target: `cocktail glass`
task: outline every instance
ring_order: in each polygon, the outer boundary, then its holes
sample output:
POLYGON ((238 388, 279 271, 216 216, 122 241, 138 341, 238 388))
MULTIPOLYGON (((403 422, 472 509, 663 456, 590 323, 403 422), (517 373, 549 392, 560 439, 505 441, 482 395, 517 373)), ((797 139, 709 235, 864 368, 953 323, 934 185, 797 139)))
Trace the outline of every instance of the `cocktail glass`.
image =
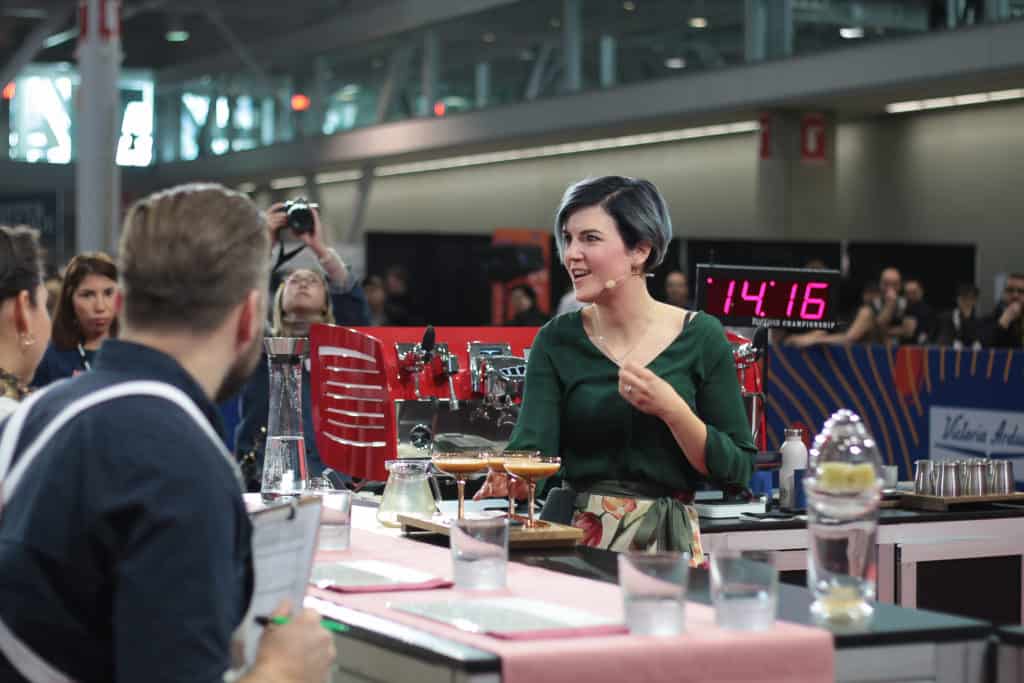
POLYGON ((515 478, 519 478, 527 481, 529 488, 529 499, 527 528, 537 528, 543 524, 534 519, 534 508, 536 484, 537 480, 557 473, 561 465, 560 457, 542 456, 531 456, 522 458, 505 460, 505 471, 515 478))
POLYGON ((506 470, 505 465, 506 461, 514 459, 527 458, 531 457, 535 458, 540 456, 540 451, 514 451, 506 450, 501 453, 495 454, 491 454, 488 458, 488 466, 491 472, 498 474, 504 474, 509 504, 508 513, 509 521, 515 517, 515 500, 511 489, 512 475, 506 470))
POLYGON ((488 466, 488 458, 491 454, 487 452, 468 451, 470 452, 458 452, 436 453, 432 456, 431 461, 436 469, 455 478, 457 484, 458 498, 458 519, 464 519, 464 488, 468 475, 486 470, 488 466))

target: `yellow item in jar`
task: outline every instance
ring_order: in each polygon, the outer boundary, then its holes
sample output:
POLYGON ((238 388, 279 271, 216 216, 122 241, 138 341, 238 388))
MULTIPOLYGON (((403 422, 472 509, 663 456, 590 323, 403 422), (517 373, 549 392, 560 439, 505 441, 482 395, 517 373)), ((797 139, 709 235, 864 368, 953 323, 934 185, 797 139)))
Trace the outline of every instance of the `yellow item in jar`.
POLYGON ((827 595, 820 597, 818 601, 821 606, 822 613, 829 618, 838 618, 854 613, 863 602, 863 598, 857 588, 850 586, 832 586, 827 595))
POLYGON ((823 489, 833 491, 864 491, 875 486, 877 477, 874 466, 870 463, 863 463, 855 464, 840 462, 826 462, 820 464, 818 468, 818 478, 819 486, 823 489))

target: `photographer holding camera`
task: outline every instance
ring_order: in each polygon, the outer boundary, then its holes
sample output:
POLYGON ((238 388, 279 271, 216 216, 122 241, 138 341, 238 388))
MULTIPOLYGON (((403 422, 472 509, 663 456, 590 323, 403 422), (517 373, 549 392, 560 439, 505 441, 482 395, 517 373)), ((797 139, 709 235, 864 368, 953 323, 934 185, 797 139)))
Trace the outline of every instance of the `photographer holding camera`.
MULTIPOLYGON (((267 211, 266 216, 271 244, 277 246, 275 263, 271 277, 271 324, 269 334, 275 336, 298 337, 308 336, 310 325, 320 323, 360 326, 369 324, 369 307, 364 291, 335 250, 326 246, 322 240, 323 228, 316 206, 301 199, 291 202, 274 204, 267 211), (312 250, 322 269, 286 269, 281 267, 307 247, 312 250), (304 245, 286 252, 280 231, 288 227, 304 245)), ((260 364, 241 392, 240 421, 235 432, 235 452, 240 462, 249 490, 259 490, 269 410, 269 378, 266 357, 262 355, 260 364)), ((303 417, 306 454, 311 476, 320 476, 324 468, 317 452, 312 416, 309 368, 307 363, 303 373, 303 417)))

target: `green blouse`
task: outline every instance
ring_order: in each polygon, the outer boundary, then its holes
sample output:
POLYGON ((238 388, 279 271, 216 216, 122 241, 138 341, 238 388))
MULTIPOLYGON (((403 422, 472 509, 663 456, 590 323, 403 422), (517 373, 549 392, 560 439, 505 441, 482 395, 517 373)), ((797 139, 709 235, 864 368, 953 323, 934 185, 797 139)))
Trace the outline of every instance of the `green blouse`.
MULTIPOLYGON (((539 330, 529 354, 524 397, 519 418, 509 442, 508 449, 535 449, 562 457, 564 479, 583 490, 595 481, 608 480, 666 487, 672 491, 690 491, 705 478, 692 467, 666 424, 659 418, 637 411, 618 394, 618 367, 591 342, 584 329, 581 313, 573 312, 556 317, 539 330)), ((700 313, 693 317, 675 340, 646 367, 670 383, 707 426, 706 461, 712 482, 747 486, 753 467, 755 449, 740 392, 731 349, 720 323, 712 316, 700 313)))

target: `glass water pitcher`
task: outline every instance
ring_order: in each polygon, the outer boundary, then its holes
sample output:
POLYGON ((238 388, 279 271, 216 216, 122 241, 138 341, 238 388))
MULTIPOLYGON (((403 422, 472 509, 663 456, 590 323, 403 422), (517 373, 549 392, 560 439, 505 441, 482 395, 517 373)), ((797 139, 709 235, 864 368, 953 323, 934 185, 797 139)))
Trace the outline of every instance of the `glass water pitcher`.
POLYGON ((881 462, 876 444, 860 417, 850 410, 838 410, 825 424, 822 432, 815 438, 804 483, 807 498, 809 543, 808 560, 808 586, 815 598, 810 610, 815 620, 833 627, 856 629, 870 621, 876 592, 877 566, 876 538, 882 485, 881 462))
POLYGON ((306 461, 302 412, 302 369, 309 347, 307 338, 267 337, 264 342, 269 368, 269 415, 261 485, 261 491, 264 501, 268 502, 283 496, 295 496, 310 488, 310 477, 306 461))
POLYGON ((431 517, 435 511, 435 500, 429 481, 430 461, 421 459, 395 459, 384 462, 389 473, 381 503, 378 509, 377 518, 380 523, 386 526, 399 527, 398 514, 411 514, 431 517))

